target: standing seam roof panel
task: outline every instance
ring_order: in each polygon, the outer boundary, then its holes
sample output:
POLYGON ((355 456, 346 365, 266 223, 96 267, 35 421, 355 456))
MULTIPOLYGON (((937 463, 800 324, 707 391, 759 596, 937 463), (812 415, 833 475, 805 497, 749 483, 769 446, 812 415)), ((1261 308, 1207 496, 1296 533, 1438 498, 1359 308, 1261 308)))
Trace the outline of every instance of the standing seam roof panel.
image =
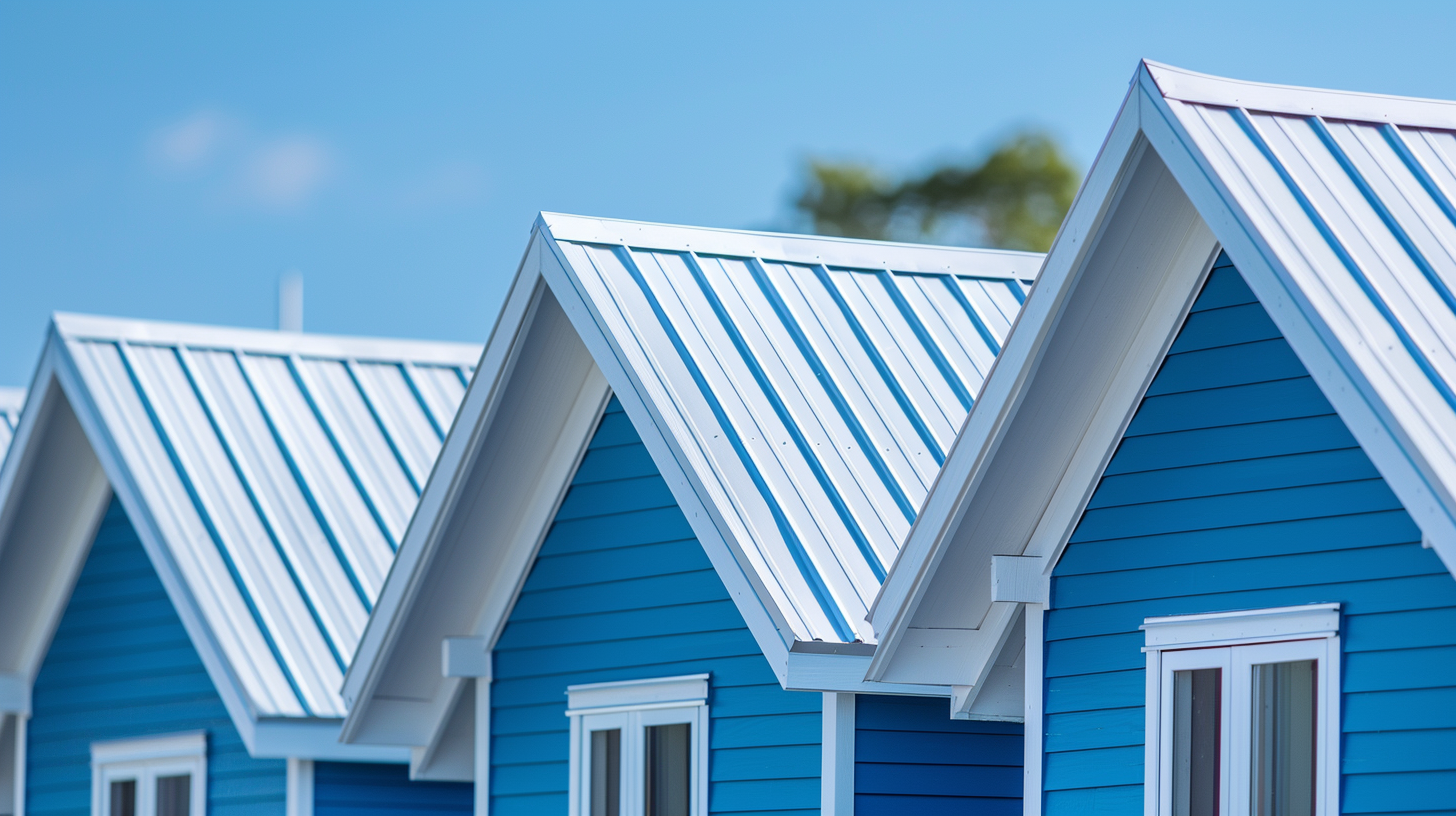
POLYGON ((1448 498, 1456 492, 1456 252, 1456 108, 1448 103, 1265 86, 1198 76, 1150 66, 1168 108, 1287 268, 1288 273, 1373 389, 1397 413, 1402 433, 1408 436, 1448 498))
POLYGON ((57 329, 142 501, 207 627, 258 717, 341 717, 345 709, 337 691, 394 552, 383 525, 392 522, 400 535, 418 497, 417 481, 427 474, 464 390, 463 385, 480 353, 479 346, 286 334, 59 316, 57 329))
POLYGON ((801 637, 830 641, 873 640, 864 617, 884 575, 1010 326, 1005 303, 1020 307, 1022 283, 1002 277, 975 277, 976 252, 963 253, 967 269, 959 274, 903 273, 878 266, 806 265, 797 259, 559 240, 556 245, 610 325, 621 318, 690 429, 719 484, 706 486, 732 506, 750 544, 744 556, 775 597, 787 599, 801 637))

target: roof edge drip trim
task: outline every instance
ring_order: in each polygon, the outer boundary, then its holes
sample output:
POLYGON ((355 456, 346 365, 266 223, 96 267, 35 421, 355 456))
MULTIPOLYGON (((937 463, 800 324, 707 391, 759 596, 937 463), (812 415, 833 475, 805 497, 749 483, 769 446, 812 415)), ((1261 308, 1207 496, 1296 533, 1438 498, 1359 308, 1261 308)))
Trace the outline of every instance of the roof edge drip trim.
POLYGON ((1229 79, 1190 71, 1144 59, 1143 64, 1158 90, 1165 98, 1191 103, 1250 109, 1258 111, 1402 125, 1456 130, 1456 102, 1449 101, 1271 84, 1229 79))
POLYGON ((976 278, 1028 280, 1036 278, 1044 256, 1039 253, 979 248, 966 248, 873 241, 825 236, 813 236, 669 225, 543 212, 539 217, 555 240, 656 250, 757 258, 794 264, 866 269, 891 268, 899 272, 946 274, 966 265, 967 254, 976 258, 976 278), (874 266, 865 265, 866 248, 872 248, 878 259, 874 266))

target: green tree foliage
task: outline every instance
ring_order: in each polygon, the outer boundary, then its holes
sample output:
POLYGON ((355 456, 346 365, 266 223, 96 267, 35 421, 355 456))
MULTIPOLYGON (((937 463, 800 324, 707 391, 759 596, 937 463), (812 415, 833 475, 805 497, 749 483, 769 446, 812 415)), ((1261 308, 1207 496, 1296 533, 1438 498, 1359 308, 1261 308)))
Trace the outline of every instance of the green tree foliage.
POLYGON ((1081 175, 1054 140, 1042 132, 1022 132, 1008 139, 979 163, 945 165, 895 182, 866 164, 811 161, 805 188, 794 204, 818 233, 870 239, 924 241, 957 240, 969 225, 977 243, 1009 249, 1047 251, 1076 193, 1081 175))

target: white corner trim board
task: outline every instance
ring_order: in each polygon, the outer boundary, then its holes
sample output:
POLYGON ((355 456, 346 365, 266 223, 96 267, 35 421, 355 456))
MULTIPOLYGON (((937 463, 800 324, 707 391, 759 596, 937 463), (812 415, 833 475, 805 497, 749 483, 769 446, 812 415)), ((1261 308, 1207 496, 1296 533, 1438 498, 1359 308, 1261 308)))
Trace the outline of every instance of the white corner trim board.
POLYGON ((856 695, 847 693, 824 692, 823 697, 822 722, 821 813, 825 816, 854 816, 854 790, 856 711, 856 695))
POLYGON ((288 758, 286 768, 286 795, 285 812, 286 816, 313 816, 314 808, 314 761, 310 759, 288 758))

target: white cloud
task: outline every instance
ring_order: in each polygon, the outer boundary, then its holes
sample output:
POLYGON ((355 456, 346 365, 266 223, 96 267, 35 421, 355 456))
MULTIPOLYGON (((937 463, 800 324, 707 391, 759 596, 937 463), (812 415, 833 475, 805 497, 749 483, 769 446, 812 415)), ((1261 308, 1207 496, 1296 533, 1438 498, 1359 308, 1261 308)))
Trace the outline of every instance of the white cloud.
POLYGON ((306 135, 294 135, 272 140, 251 152, 243 172, 245 189, 262 205, 277 208, 292 208, 306 203, 328 177, 334 164, 331 151, 321 139, 306 135))
POLYGON ((202 109, 154 131, 146 144, 149 162, 174 183, 182 183, 205 199, 226 207, 246 207, 273 210, 294 210, 310 201, 329 179, 337 163, 329 143, 317 136, 305 133, 282 134, 261 132, 239 117, 218 110, 202 109))
POLYGON ((223 145, 236 131, 236 125, 230 118, 217 111, 199 111, 156 132, 151 141, 151 153, 154 160, 166 167, 182 170, 198 168, 207 164, 216 156, 223 145))

